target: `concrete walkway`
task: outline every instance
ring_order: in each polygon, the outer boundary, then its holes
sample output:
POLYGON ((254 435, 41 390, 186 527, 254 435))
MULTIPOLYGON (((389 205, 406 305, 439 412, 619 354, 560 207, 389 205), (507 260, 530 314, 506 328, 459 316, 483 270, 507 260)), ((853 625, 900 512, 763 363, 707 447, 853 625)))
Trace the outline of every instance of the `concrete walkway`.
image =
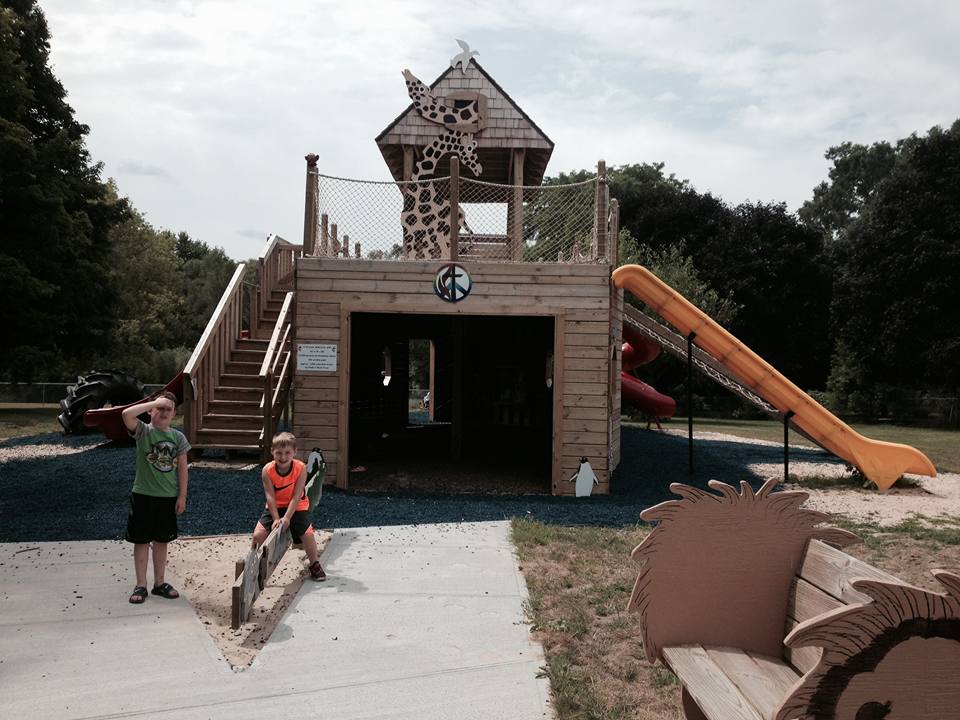
POLYGON ((64 718, 256 718, 269 716, 359 718, 501 718, 515 720, 551 718, 548 681, 535 677, 544 662, 541 647, 530 640, 522 606, 527 594, 508 535, 507 521, 337 530, 322 559, 331 579, 323 584, 307 582, 251 667, 237 673, 229 667, 186 600, 129 605, 125 600, 132 572, 129 545, 116 542, 0 544, 0 567, 5 581, 0 593, 0 676, 4 716, 64 718))

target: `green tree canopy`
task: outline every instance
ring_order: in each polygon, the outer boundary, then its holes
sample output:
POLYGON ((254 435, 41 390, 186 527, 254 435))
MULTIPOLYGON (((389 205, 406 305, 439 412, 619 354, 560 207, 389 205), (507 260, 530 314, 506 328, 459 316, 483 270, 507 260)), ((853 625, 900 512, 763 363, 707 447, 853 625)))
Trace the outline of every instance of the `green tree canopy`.
POLYGON ((960 270, 960 119, 946 130, 936 126, 924 137, 912 136, 899 142, 889 172, 877 182, 858 213, 843 229, 834 248, 836 267, 832 315, 838 342, 829 387, 846 408, 873 415, 897 410, 896 404, 919 389, 956 395, 960 385, 960 293, 957 281, 960 270))
POLYGON ((88 128, 75 119, 64 89, 49 67, 49 31, 43 14, 33 0, 4 0, 0 6, 0 227, 4 236, 0 254, 0 304, 4 309, 6 341, 0 347, 0 374, 16 379, 61 377, 78 358, 88 357, 108 340, 116 317, 116 298, 113 286, 105 281, 110 229, 128 215, 127 203, 113 198, 100 178, 101 166, 92 162, 84 144, 88 128))

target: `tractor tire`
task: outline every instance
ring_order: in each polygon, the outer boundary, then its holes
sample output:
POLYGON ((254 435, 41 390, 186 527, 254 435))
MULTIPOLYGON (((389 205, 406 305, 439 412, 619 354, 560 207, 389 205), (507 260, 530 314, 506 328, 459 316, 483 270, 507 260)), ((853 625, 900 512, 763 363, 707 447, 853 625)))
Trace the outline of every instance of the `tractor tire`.
POLYGON ((84 425, 83 418, 86 411, 104 407, 124 405, 138 401, 145 396, 144 384, 136 378, 120 370, 107 369, 93 371, 77 378, 77 384, 68 386, 66 397, 60 401, 61 412, 58 416, 58 421, 63 429, 63 434, 72 434, 83 433, 90 429, 84 425))

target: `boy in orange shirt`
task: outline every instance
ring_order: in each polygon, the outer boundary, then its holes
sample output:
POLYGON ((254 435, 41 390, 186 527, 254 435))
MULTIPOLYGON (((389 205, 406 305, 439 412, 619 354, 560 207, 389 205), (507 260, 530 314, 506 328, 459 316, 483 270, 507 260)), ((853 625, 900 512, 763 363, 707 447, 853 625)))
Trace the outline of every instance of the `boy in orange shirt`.
POLYGON ((305 463, 295 459, 296 437, 287 431, 273 436, 271 447, 272 461, 265 466, 262 472, 262 479, 266 501, 265 509, 253 531, 253 547, 259 547, 267 538, 275 522, 279 522, 289 527, 294 542, 302 544, 308 558, 311 577, 318 581, 326 580, 326 575, 318 559, 318 551, 310 518, 309 503, 305 490, 307 471, 305 463))

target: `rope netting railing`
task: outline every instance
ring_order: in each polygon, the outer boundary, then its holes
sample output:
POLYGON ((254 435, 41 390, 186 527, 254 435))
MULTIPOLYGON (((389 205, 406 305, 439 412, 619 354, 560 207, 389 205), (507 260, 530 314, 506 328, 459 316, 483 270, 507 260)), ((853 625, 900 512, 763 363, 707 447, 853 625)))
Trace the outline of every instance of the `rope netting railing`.
MULTIPOLYGON (((533 186, 502 185, 464 178, 458 181, 459 210, 458 258, 515 262, 592 262, 596 260, 597 177, 576 184, 533 186)), ((317 174, 315 255, 387 260, 449 259, 451 228, 450 213, 451 181, 446 177, 422 181, 398 182, 362 181, 317 174)))

